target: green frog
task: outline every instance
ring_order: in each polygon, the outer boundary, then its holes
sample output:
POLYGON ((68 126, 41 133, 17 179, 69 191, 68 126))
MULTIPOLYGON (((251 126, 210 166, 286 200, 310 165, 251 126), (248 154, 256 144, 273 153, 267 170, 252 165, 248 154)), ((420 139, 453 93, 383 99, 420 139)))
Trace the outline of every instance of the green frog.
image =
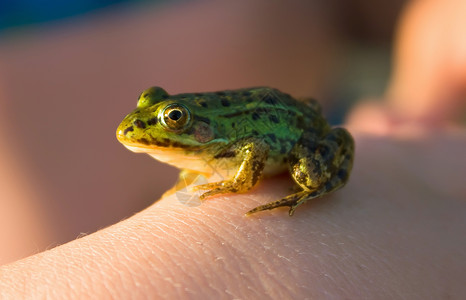
POLYGON ((171 95, 159 87, 152 87, 142 92, 138 100, 136 109, 124 118, 116 132, 118 140, 130 150, 149 154, 156 159, 183 169, 182 175, 197 173, 209 177, 217 174, 221 180, 200 185, 194 188, 207 191, 200 196, 200 200, 217 194, 246 192, 253 188, 263 176, 270 176, 288 170, 298 187, 297 191, 279 200, 254 208, 245 214, 250 214, 279 207, 289 207, 289 216, 293 215, 297 207, 311 199, 323 196, 344 186, 348 179, 352 168, 354 152, 354 140, 345 128, 332 128, 322 116, 320 105, 313 99, 296 99, 276 89, 265 87, 261 87, 201 93, 188 93, 171 95))

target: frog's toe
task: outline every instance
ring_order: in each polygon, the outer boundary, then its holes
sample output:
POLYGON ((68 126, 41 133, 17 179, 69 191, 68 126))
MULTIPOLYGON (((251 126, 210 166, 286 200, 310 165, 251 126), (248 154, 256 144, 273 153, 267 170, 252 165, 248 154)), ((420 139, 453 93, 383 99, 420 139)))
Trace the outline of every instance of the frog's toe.
POLYGON ((206 186, 209 184, 203 184, 201 185, 197 185, 190 187, 190 190, 194 192, 202 190, 206 190, 210 188, 206 186))
POLYGON ((229 183, 230 182, 223 181, 221 182, 213 183, 200 186, 199 189, 205 190, 208 189, 208 191, 204 193, 200 196, 201 201, 202 200, 208 197, 219 194, 231 193, 235 193, 239 191, 238 190, 234 185, 229 183))
POLYGON ((296 209, 299 205, 303 203, 304 202, 298 202, 295 204, 290 206, 289 212, 289 216, 293 216, 296 209))
POLYGON ((199 196, 201 197, 198 197, 202 200, 203 200, 208 197, 218 194, 221 194, 222 193, 222 189, 218 188, 214 188, 216 189, 211 189, 211 190, 206 192, 199 196))
POLYGON ((213 182, 215 183, 210 183, 198 185, 193 186, 190 188, 192 192, 203 190, 211 190, 219 188, 223 185, 223 182, 213 182))
POLYGON ((245 215, 248 216, 257 212, 266 210, 270 210, 275 208, 287 206, 290 207, 289 210, 289 216, 293 216, 295 210, 299 205, 300 204, 292 205, 291 205, 287 203, 281 203, 280 199, 279 201, 274 202, 259 206, 254 208, 247 212, 246 213, 245 215))
POLYGON ((248 216, 252 214, 260 211, 269 210, 280 207, 285 206, 290 206, 287 204, 281 202, 283 201, 279 200, 274 202, 273 202, 263 205, 256 207, 248 211, 245 215, 248 216))
POLYGON ((290 207, 289 215, 292 216, 296 207, 300 204, 299 200, 305 195, 304 192, 299 192, 294 194, 293 194, 279 200, 262 205, 255 208, 247 212, 246 215, 250 215, 257 212, 266 210, 270 210, 275 208, 287 206, 290 207))

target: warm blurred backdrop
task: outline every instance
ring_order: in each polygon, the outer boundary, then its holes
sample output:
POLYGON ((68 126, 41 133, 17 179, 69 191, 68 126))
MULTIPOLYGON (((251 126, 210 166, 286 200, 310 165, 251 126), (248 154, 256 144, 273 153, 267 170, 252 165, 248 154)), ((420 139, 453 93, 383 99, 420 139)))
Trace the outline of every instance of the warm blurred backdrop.
POLYGON ((148 206, 176 181, 177 170, 155 161, 148 156, 132 154, 116 141, 115 130, 121 119, 135 107, 138 95, 144 89, 153 85, 163 86, 169 93, 207 91, 262 85, 272 86, 296 96, 314 96, 323 103, 325 113, 333 123, 343 122, 345 113, 360 97, 381 97, 385 88, 389 72, 391 46, 395 23, 404 0, 376 2, 365 0, 329 1, 277 1, 260 0, 220 1, 68 1, 58 5, 53 1, 24 1, 0 5, 0 263, 5 263, 65 242, 107 226, 133 214, 148 206))

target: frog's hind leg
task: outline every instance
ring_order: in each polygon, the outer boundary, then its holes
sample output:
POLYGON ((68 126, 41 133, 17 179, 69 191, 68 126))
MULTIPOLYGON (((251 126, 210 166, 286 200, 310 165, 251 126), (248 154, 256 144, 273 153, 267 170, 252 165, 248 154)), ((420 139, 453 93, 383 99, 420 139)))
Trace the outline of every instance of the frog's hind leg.
POLYGON ((247 215, 260 211, 272 209, 278 207, 286 206, 290 207, 289 214, 291 216, 299 205, 303 204, 309 200, 323 196, 342 187, 347 181, 352 167, 354 148, 354 143, 352 138, 348 132, 342 128, 334 128, 324 138, 317 142, 315 138, 305 133, 292 151, 290 157, 290 172, 293 178, 302 189, 302 191, 295 193, 277 201, 266 204, 255 208, 247 213, 247 215))

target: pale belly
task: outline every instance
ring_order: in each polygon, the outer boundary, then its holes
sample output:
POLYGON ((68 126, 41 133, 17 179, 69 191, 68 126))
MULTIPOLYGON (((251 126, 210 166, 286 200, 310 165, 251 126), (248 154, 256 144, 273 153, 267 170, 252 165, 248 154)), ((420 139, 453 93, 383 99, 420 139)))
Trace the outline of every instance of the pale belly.
MULTIPOLYGON (((131 151, 139 153, 147 153, 155 159, 162 162, 169 164, 181 169, 205 175, 207 177, 223 178, 223 180, 228 179, 234 176, 240 167, 241 161, 230 158, 216 159, 209 158, 209 159, 196 156, 185 155, 187 154, 181 149, 153 149, 143 148, 125 145, 131 151)), ((287 165, 280 160, 268 158, 263 173, 263 177, 269 177, 283 172, 287 170, 287 165)))

